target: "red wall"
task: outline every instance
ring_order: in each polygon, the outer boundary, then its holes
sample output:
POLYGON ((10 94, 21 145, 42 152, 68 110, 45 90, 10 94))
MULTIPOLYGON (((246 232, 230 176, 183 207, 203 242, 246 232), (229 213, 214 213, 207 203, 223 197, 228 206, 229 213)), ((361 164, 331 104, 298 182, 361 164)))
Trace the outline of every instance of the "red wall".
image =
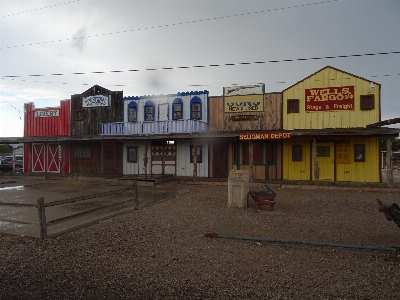
POLYGON ((24 106, 24 137, 45 136, 70 136, 70 100, 64 100, 60 102, 60 107, 35 108, 33 103, 26 103, 24 106), (59 116, 41 117, 35 117, 35 112, 48 112, 58 110, 59 112, 59 116))

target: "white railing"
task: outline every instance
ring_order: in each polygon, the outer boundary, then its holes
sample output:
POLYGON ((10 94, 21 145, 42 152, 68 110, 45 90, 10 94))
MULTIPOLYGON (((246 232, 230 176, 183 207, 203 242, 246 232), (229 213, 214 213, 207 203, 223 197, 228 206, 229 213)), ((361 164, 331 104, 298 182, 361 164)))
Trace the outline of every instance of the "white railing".
POLYGON ((173 134, 186 133, 190 134, 192 133, 206 131, 208 127, 207 128, 207 123, 201 121, 195 120, 168 120, 164 121, 144 122, 125 122, 105 123, 101 123, 101 135, 146 135, 173 134))

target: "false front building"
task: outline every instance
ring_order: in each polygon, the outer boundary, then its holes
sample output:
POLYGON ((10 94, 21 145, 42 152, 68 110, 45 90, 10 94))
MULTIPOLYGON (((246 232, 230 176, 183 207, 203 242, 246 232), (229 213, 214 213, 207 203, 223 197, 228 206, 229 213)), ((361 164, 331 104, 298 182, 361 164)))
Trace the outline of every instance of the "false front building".
POLYGON ((202 137, 201 133, 207 131, 208 105, 208 91, 194 91, 167 95, 123 97, 123 122, 109 122, 101 124, 101 136, 110 138, 114 137, 123 141, 122 154, 122 169, 124 175, 166 175, 209 177, 208 156, 208 141, 202 137))
POLYGON ((379 122, 381 117, 381 86, 377 83, 328 66, 322 69, 283 91, 283 129, 291 132, 291 139, 283 140, 283 180, 314 180, 364 182, 381 182, 380 159, 380 141, 381 137, 398 136, 398 130, 393 130, 389 128, 366 128, 370 124, 379 122))

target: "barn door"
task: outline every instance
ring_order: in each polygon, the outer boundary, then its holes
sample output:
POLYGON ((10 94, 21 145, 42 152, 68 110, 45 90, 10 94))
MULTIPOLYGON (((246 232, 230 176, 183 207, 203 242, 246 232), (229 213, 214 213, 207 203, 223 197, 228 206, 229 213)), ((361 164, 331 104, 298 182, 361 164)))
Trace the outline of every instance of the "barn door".
POLYGON ((60 166, 61 158, 60 160, 61 150, 61 146, 57 144, 48 144, 47 147, 47 171, 49 172, 60 173, 60 166))
POLYGON ((152 174, 156 175, 160 175, 169 174, 175 175, 176 169, 176 150, 174 142, 170 141, 152 141, 151 152, 152 157, 151 162, 151 170, 152 174))
POLYGON ((45 157, 46 159, 45 152, 45 144, 33 144, 32 151, 32 172, 44 172, 45 170, 45 157))

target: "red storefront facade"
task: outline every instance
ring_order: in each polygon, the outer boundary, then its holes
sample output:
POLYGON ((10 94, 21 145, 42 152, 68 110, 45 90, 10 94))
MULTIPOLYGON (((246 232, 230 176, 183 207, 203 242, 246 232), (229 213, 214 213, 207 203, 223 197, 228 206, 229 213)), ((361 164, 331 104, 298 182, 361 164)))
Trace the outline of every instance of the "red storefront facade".
POLYGON ((46 142, 40 139, 40 137, 47 137, 56 136, 61 137, 70 135, 70 100, 62 100, 59 107, 35 108, 33 103, 26 103, 24 106, 24 138, 38 138, 37 142, 24 143, 24 172, 70 173, 70 148, 68 143, 56 141, 46 142))

